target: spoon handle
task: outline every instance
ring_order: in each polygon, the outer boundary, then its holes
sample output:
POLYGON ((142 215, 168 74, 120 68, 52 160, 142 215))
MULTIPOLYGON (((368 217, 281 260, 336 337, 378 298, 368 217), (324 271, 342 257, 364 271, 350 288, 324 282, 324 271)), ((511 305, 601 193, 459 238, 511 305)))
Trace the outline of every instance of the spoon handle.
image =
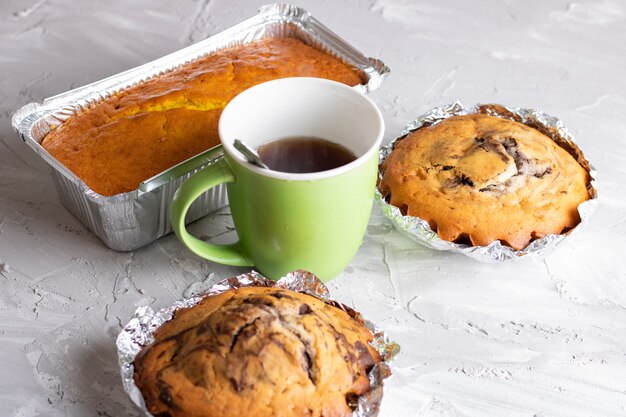
POLYGON ((250 163, 264 169, 270 169, 261 159, 257 152, 251 148, 242 141, 238 139, 235 139, 233 145, 246 159, 250 163))

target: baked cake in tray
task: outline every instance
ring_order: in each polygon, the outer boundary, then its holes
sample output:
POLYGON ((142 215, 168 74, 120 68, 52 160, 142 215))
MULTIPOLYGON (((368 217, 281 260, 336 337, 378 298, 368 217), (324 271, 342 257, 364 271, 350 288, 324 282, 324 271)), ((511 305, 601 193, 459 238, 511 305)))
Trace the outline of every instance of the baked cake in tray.
POLYGON ((523 124, 499 117, 481 114, 450 117, 435 125, 418 129, 397 142, 391 154, 380 167, 384 173, 379 186, 383 194, 405 214, 422 218, 445 240, 480 246, 487 245, 497 240, 515 249, 523 249, 531 241, 549 234, 560 234, 576 226, 580 221, 578 205, 590 198, 587 188, 589 177, 587 171, 564 149, 547 136, 537 130, 523 124))
POLYGON ((360 71, 329 55, 295 38, 270 38, 215 52, 181 67, 124 90, 71 117, 47 135, 41 144, 45 149, 80 178, 95 192, 108 196, 135 190, 141 182, 219 143, 217 125, 222 109, 237 94, 254 85, 274 79, 296 76, 327 78, 350 85, 358 85, 364 81, 360 71))

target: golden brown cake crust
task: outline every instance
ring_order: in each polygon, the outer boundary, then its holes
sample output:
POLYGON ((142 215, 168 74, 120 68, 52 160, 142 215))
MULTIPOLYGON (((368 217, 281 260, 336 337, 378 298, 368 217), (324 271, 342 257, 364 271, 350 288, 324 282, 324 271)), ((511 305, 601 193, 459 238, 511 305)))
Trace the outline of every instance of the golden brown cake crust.
POLYGON ((419 129, 398 142, 388 159, 380 166, 384 173, 380 185, 381 191, 390 197, 390 203, 400 208, 407 214, 425 219, 442 239, 483 246, 497 240, 516 249, 522 249, 531 241, 549 234, 558 234, 580 223, 577 206, 589 198, 587 187, 589 175, 569 153, 539 131, 520 123, 489 115, 473 114, 448 118, 436 125, 419 129))
POLYGON ((135 360, 135 381, 143 395, 149 411, 156 416, 187 417, 235 417, 244 416, 267 417, 347 417, 352 413, 349 403, 370 389, 367 372, 382 359, 369 344, 373 337, 362 323, 350 317, 343 311, 311 296, 283 289, 263 287, 246 287, 207 297, 194 307, 178 310, 173 318, 158 329, 153 343, 141 351, 135 360))
POLYGON ((143 181, 184 160, 218 144, 217 122, 224 106, 239 93, 256 84, 275 79, 296 76, 305 76, 325 78, 351 85, 362 83, 361 73, 338 59, 307 45, 295 38, 270 38, 211 54, 189 64, 130 88, 99 102, 90 108, 73 116, 45 137, 41 145, 86 183, 94 192, 107 196, 134 190, 143 181))

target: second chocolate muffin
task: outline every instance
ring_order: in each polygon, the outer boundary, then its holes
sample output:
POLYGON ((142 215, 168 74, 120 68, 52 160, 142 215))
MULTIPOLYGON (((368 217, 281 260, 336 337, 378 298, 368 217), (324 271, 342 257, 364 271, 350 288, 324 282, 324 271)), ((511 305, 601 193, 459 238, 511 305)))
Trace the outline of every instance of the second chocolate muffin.
POLYGON ((156 416, 206 416, 216 417, 239 416, 300 416, 350 416, 359 396, 370 389, 367 373, 382 358, 369 344, 373 337, 360 320, 355 320, 342 310, 311 296, 283 289, 262 287, 247 287, 209 296, 193 307, 176 311, 175 317, 157 329, 154 342, 142 350, 135 360, 135 380, 143 395, 149 411, 156 416))

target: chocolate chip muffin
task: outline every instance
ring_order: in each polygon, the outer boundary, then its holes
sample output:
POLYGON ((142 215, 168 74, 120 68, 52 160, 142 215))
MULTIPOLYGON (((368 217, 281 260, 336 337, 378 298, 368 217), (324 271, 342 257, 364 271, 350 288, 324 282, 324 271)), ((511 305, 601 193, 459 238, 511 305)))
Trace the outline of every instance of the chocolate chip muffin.
POLYGON ((236 416, 317 417, 350 416, 358 398, 369 390, 368 371, 382 359, 369 344, 373 337, 361 321, 351 318, 346 312, 311 296, 283 289, 263 287, 246 287, 207 297, 194 307, 178 310, 173 318, 156 330, 154 342, 143 349, 134 361, 136 383, 143 395, 148 409, 153 415, 161 417, 221 417, 236 416))
POLYGON ((556 144, 552 139, 535 129, 514 121, 484 114, 451 117, 435 125, 418 129, 396 143, 394 150, 381 166, 383 176, 379 186, 382 193, 405 214, 422 218, 445 240, 474 245, 487 245, 497 240, 517 250, 525 248, 531 241, 549 234, 560 234, 576 226, 580 221, 578 205, 590 198, 587 186, 590 180, 587 172, 567 151, 556 144))

